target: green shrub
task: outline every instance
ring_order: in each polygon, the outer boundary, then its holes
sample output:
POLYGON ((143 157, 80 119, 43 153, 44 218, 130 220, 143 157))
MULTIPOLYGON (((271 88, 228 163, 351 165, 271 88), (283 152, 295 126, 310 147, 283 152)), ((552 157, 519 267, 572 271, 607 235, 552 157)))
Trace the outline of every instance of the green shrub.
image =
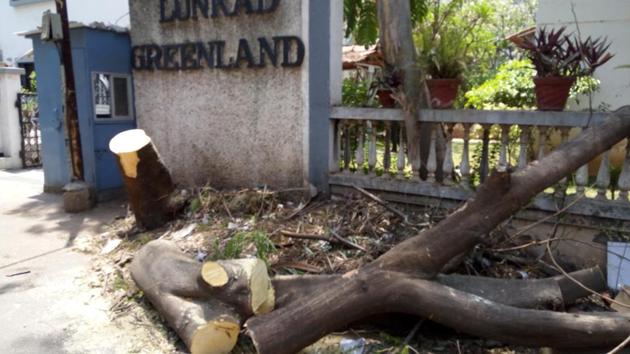
POLYGON ((370 95, 370 88, 368 84, 365 80, 357 78, 347 78, 343 80, 342 93, 342 101, 344 106, 355 107, 363 107, 367 106, 369 101, 370 95))
POLYGON ((535 105, 534 85, 533 80, 535 75, 535 71, 529 60, 510 60, 500 66, 495 76, 472 90, 466 92, 465 97, 466 101, 465 105, 467 108, 484 109, 488 110, 495 109, 532 109, 535 105))

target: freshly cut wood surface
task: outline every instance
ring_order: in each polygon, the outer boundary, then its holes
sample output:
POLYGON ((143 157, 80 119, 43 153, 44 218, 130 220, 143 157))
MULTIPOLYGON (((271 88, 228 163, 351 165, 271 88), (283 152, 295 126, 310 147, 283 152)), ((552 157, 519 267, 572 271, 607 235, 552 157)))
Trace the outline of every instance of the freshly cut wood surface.
POLYGON ((204 281, 212 287, 212 295, 234 306, 236 306, 240 313, 247 315, 258 315, 270 312, 273 308, 275 303, 273 290, 265 262, 259 259, 250 259, 223 260, 207 262, 202 267, 201 275, 204 281))

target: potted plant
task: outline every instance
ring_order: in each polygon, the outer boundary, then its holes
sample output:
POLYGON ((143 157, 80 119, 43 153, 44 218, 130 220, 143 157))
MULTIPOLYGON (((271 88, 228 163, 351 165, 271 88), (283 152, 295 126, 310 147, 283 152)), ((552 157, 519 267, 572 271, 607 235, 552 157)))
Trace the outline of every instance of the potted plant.
POLYGON ((424 25, 416 31, 414 37, 419 53, 418 61, 426 76, 426 81, 432 107, 436 109, 452 108, 457 96, 469 59, 470 52, 474 47, 474 39, 472 35, 485 20, 488 13, 465 10, 465 1, 453 1, 441 3, 441 1, 431 1, 429 9, 429 15, 424 25))
POLYGON ((396 104, 396 101, 393 96, 394 90, 402 84, 400 76, 396 70, 395 72, 387 74, 383 72, 375 77, 375 78, 371 85, 370 89, 371 95, 376 95, 380 104, 384 108, 394 108, 396 104))
POLYGON ((534 79, 536 100, 538 109, 544 111, 562 111, 566 105, 571 88, 578 77, 592 75, 597 68, 611 59, 613 55, 607 52, 610 45, 604 38, 593 39, 589 37, 584 42, 565 34, 567 28, 563 27, 557 30, 540 29, 534 37, 523 42, 521 47, 526 50, 535 68, 537 75, 534 79))
POLYGON ((420 64, 423 68, 427 76, 426 82, 430 97, 431 106, 436 109, 441 109, 452 108, 458 93, 463 73, 466 68, 465 57, 465 48, 459 45, 460 39, 454 35, 455 31, 446 31, 433 37, 428 33, 421 33, 422 41, 420 59, 420 64))

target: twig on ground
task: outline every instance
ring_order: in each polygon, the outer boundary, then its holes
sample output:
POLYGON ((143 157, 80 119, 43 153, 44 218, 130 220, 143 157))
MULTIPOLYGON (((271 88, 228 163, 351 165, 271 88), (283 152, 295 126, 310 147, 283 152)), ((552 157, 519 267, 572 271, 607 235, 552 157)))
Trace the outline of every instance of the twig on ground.
POLYGON ((289 215, 287 216, 282 220, 287 221, 288 221, 292 219, 303 212, 309 209, 316 207, 318 205, 312 205, 317 203, 311 203, 313 199, 309 199, 305 204, 303 204, 299 207, 293 212, 289 215))
POLYGON ((364 252, 368 251, 363 247, 352 242, 346 239, 341 236, 334 230, 330 230, 330 232, 333 236, 338 242, 347 246, 353 248, 360 250, 364 252))
POLYGON ((415 336, 419 329, 422 324, 424 323, 425 319, 422 319, 418 321, 418 322, 412 329, 405 339, 402 344, 402 348, 404 349, 411 341, 415 336))
POLYGON ((291 268, 303 271, 310 273, 317 274, 323 273, 322 269, 316 266, 301 262, 279 262, 272 267, 277 268, 291 268))
POLYGON ((495 252, 507 252, 519 250, 527 248, 534 246, 537 246, 546 244, 550 242, 557 241, 565 240, 567 239, 559 238, 549 238, 551 239, 542 240, 538 240, 532 241, 522 245, 511 247, 506 248, 490 249, 488 250, 495 252))
POLYGON ((630 342, 630 336, 628 336, 625 340, 616 347, 607 353, 608 354, 615 354, 619 352, 627 346, 630 342))
POLYGON ((221 201, 224 208, 230 219, 233 219, 233 217, 229 208, 226 203, 222 195, 221 197, 221 201))
POLYGON ((14 277, 22 275, 30 274, 32 272, 30 271, 25 271, 21 272, 12 274, 6 275, 6 277, 14 277))
POLYGON ((401 219, 405 224, 409 224, 409 217, 404 213, 391 205, 377 196, 360 187, 353 185, 352 187, 367 197, 371 199, 381 205, 388 210, 393 213, 401 219))
POLYGON ((256 215, 257 217, 261 217, 265 204, 265 197, 267 193, 267 187, 265 184, 263 191, 262 190, 261 203, 259 210, 256 215))
POLYGON ((350 241, 346 239, 341 236, 334 230, 330 230, 332 237, 322 235, 304 234, 292 232, 285 230, 280 230, 281 235, 291 238, 310 240, 320 241, 324 241, 332 243, 342 244, 346 246, 360 250, 364 252, 368 252, 365 248, 350 241))
POLYGON ((282 235, 291 238, 309 240, 320 241, 324 241, 334 243, 338 242, 336 240, 324 235, 321 235, 307 234, 291 232, 286 230, 281 230, 280 233, 282 235))

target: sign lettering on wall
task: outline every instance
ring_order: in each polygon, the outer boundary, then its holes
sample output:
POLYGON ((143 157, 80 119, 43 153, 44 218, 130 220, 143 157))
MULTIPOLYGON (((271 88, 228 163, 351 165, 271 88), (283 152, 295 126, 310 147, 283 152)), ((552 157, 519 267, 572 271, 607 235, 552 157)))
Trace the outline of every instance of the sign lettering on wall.
MULTIPOLYGON (((305 55, 305 46, 301 38, 294 36, 275 36, 270 38, 260 37, 255 40, 239 39, 236 51, 231 53, 226 53, 226 42, 222 40, 213 40, 164 45, 151 44, 137 45, 132 48, 132 62, 135 70, 180 70, 217 69, 260 68, 269 66, 289 68, 302 66, 305 55)), ((219 17, 235 17, 242 14, 250 16, 273 13, 277 10, 281 0, 233 0, 233 2, 225 0, 160 0, 160 23, 167 24, 173 22, 179 22, 209 20, 219 17)))

